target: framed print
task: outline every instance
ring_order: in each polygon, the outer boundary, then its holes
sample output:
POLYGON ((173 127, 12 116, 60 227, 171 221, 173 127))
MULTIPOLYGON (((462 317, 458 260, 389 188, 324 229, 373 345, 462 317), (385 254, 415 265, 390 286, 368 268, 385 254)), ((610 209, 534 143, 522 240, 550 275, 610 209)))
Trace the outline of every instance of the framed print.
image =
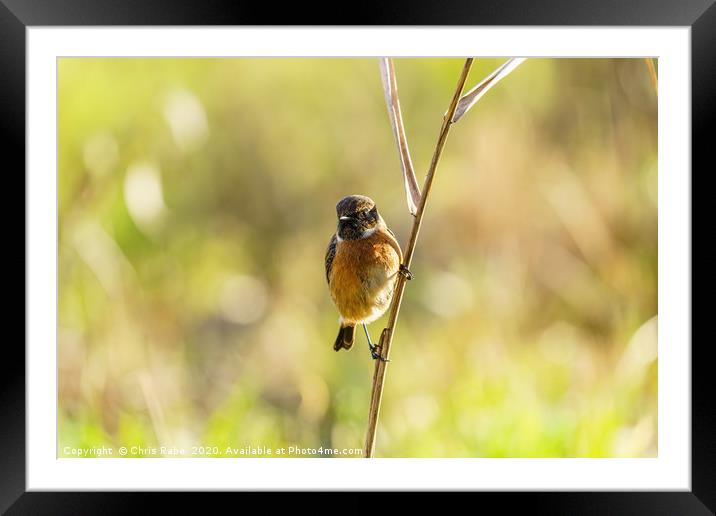
POLYGON ((711 2, 611 5, 577 1, 533 10, 519 2, 457 6, 449 12, 429 6, 340 13, 323 27, 290 9, 266 15, 256 6, 155 2, 130 10, 120 2, 2 2, 3 139, 25 173, 25 347, 11 345, 5 384, 2 508, 10 514, 141 510, 141 491, 468 491, 549 513, 707 514, 714 509, 713 411, 708 392, 704 342, 692 337, 691 169, 706 166, 706 130, 714 111, 716 9, 711 2))

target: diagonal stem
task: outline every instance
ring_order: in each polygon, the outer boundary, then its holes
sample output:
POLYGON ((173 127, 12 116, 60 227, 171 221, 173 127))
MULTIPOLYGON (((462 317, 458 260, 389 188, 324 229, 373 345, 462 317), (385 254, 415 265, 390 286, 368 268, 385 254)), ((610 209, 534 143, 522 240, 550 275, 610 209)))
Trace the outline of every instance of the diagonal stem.
MULTIPOLYGON (((448 109, 444 117, 433 156, 425 180, 417 210, 413 223, 409 242, 404 254, 403 264, 406 268, 410 267, 427 201, 432 185, 436 169, 440 159, 452 122, 455 112, 474 58, 467 58, 461 73, 454 93, 448 109)), ((364 456, 369 459, 374 454, 377 426, 388 361, 376 360, 366 438, 364 449, 364 456)), ((405 289, 406 278, 399 274, 396 283, 388 323, 381 335, 379 343, 381 356, 387 360, 389 356, 393 335, 405 289)))
POLYGON ((453 124, 459 121, 475 104, 478 100, 500 81, 526 60, 526 58, 510 58, 495 70, 476 86, 462 96, 458 103, 455 114, 452 119, 453 124))
POLYGON ((417 182, 408 147, 402 116, 397 88, 397 81, 392 58, 382 58, 380 62, 381 74, 389 117, 398 148, 405 186, 408 209, 411 215, 415 215, 421 194, 417 182))

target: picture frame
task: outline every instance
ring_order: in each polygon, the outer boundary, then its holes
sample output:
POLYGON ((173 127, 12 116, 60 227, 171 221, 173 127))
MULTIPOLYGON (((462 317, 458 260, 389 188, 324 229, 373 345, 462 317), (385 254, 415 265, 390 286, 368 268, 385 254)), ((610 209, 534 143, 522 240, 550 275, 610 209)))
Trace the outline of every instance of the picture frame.
MULTIPOLYGON (((664 1, 655 6, 645 0, 640 0, 624 5, 617 2, 563 1, 538 6, 524 1, 497 2, 493 1, 478 4, 462 1, 445 10, 439 4, 405 7, 381 5, 342 8, 324 23, 328 25, 482 25, 657 26, 691 26, 692 142, 692 170, 700 167, 705 175, 708 148, 707 129, 714 119, 716 82, 716 8, 713 0, 664 1)), ((134 5, 114 0, 45 2, 40 0, 0 0, 0 68, 4 73, 0 112, 2 116, 3 142, 16 167, 25 170, 26 86, 26 29, 35 26, 214 25, 315 24, 313 16, 321 12, 298 5, 284 9, 228 2, 171 2, 164 0, 134 5)), ((712 443, 714 434, 713 407, 707 373, 706 342, 692 339, 692 420, 691 491, 612 492, 478 493, 510 509, 525 508, 551 514, 559 513, 708 514, 716 510, 716 453, 712 443)), ((11 514, 61 514, 122 513, 145 510, 147 495, 138 493, 104 493, 26 492, 26 486, 25 351, 17 341, 8 341, 5 347, 7 368, 2 380, 2 398, 5 414, 1 440, 0 471, 4 471, 0 489, 0 508, 11 514)), ((171 505, 188 510, 186 496, 164 495, 161 502, 168 511, 171 505)), ((23 243, 23 264, 28 260, 23 243)), ((11 228, 20 231, 20 224, 13 223, 11 228)))

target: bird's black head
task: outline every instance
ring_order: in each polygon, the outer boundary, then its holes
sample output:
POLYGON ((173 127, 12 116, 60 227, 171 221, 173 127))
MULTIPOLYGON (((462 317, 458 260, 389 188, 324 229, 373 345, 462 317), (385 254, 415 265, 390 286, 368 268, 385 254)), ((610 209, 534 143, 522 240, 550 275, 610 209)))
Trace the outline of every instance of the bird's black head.
POLYGON ((338 227, 337 231, 338 237, 344 240, 354 240, 366 236, 366 232, 375 228, 380 219, 376 206, 373 200, 368 197, 360 195, 352 195, 343 198, 337 203, 336 208, 338 219, 338 227))

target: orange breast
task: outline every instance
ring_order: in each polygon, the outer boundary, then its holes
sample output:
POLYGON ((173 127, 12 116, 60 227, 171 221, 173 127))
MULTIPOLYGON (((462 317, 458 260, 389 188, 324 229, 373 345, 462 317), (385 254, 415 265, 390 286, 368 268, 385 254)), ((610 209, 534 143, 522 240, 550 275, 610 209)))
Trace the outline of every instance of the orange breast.
POLYGON ((344 321, 358 324, 371 322, 381 316, 389 306, 400 261, 400 257, 395 248, 398 244, 389 236, 381 231, 377 231, 370 236, 362 239, 338 242, 333 262, 329 284, 331 295, 344 321))

